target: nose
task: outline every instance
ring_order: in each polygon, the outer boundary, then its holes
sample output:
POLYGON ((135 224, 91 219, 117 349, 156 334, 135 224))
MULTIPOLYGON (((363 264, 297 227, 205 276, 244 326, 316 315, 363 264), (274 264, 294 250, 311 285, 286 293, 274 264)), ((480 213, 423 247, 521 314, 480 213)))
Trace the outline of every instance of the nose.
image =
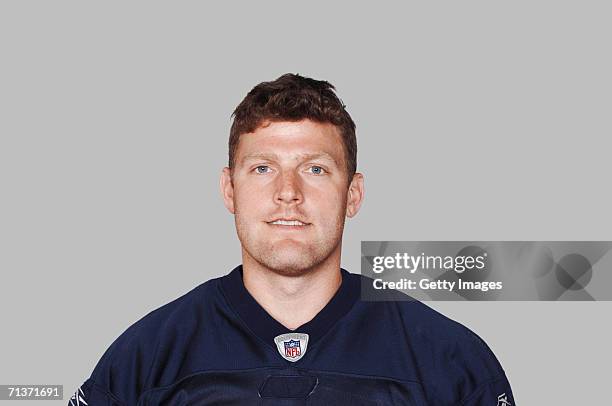
POLYGON ((297 204, 303 202, 303 197, 299 177, 295 174, 290 172, 288 173, 284 173, 278 177, 278 183, 274 199, 276 203, 297 204))

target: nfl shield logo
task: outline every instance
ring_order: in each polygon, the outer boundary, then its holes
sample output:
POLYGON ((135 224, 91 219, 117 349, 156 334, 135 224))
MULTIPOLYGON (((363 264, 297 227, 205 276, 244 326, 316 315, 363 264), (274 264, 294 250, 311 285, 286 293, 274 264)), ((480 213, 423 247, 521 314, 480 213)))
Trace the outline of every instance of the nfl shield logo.
POLYGON ((303 357, 307 350, 309 336, 305 333, 297 333, 293 332, 276 336, 274 339, 279 354, 286 360, 292 362, 296 362, 303 357))
POLYGON ((296 340, 290 340, 285 342, 284 341, 285 355, 286 357, 293 358, 299 357, 301 354, 300 342, 296 340))

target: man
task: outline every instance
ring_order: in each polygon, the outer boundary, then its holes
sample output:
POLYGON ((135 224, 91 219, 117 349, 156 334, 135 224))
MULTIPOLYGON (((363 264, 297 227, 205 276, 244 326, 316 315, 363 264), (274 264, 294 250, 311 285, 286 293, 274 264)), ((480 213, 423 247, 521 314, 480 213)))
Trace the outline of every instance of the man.
POLYGON ((237 234, 242 246, 242 264, 223 277, 206 282, 180 298, 156 310, 133 325, 110 346, 90 377, 71 399, 70 404, 107 405, 445 405, 483 406, 514 405, 511 390, 501 366, 485 343, 472 332, 417 301, 360 301, 362 277, 340 268, 344 218, 357 215, 364 195, 363 175, 356 172, 355 125, 329 83, 289 74, 254 87, 236 109, 229 142, 229 166, 222 171, 220 185, 225 206, 234 215, 237 234))

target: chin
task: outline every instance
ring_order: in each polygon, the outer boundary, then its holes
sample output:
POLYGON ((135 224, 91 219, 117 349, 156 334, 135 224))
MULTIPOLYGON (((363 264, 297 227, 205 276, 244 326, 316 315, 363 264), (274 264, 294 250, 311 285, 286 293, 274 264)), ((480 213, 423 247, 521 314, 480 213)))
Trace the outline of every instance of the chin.
MULTIPOLYGON (((293 239, 284 239, 265 242, 259 240, 259 244, 243 244, 243 248, 249 255, 254 260, 262 266, 279 275, 288 276, 301 276, 307 274, 317 267, 325 262, 338 246, 333 244, 321 242, 317 243, 308 243, 293 239)), ((247 238, 245 241, 250 242, 247 238)))
POLYGON ((288 276, 299 276, 307 273, 315 266, 317 261, 310 258, 306 255, 284 255, 280 255, 267 258, 267 267, 276 273, 288 276))
POLYGON ((299 276, 307 273, 321 262, 314 253, 304 249, 298 249, 285 247, 272 249, 268 254, 257 259, 259 263, 274 272, 281 275, 288 276, 299 276))

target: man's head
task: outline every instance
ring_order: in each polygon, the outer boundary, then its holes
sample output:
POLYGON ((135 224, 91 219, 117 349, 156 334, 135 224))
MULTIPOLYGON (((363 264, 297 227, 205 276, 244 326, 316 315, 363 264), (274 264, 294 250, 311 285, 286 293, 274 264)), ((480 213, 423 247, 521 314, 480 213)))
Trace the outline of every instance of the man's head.
POLYGON ((349 183, 356 171, 357 163, 357 145, 355 133, 355 124, 346 110, 344 105, 334 92, 335 87, 326 81, 320 81, 294 74, 286 74, 271 82, 263 82, 253 88, 233 112, 234 120, 230 130, 229 147, 229 160, 228 165, 230 169, 234 168, 236 152, 241 136, 247 133, 251 133, 268 122, 278 122, 283 121, 294 122, 306 119, 321 123, 330 123, 337 127, 342 139, 349 183))
POLYGON ((252 90, 235 110, 229 145, 229 168, 224 168, 221 178, 221 187, 226 207, 234 214, 238 236, 242 245, 244 262, 253 261, 277 273, 285 275, 300 275, 325 263, 339 263, 345 215, 352 218, 359 209, 363 195, 363 176, 356 172, 356 154, 355 125, 329 83, 288 74, 272 82, 261 83, 252 90))

